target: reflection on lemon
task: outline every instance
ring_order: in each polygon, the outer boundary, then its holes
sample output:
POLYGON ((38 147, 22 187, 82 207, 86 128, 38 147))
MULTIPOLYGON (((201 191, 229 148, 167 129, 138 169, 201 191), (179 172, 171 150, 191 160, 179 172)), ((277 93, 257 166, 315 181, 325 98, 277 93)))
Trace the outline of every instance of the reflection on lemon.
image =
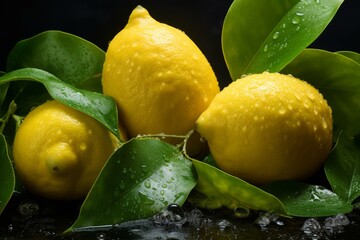
POLYGON ((85 197, 106 161, 115 149, 118 143, 117 139, 106 129, 98 122, 94 119, 57 101, 49 101, 32 110, 25 118, 16 133, 13 148, 13 153, 15 168, 21 180, 27 189, 33 193, 45 198, 63 200, 76 199, 85 197))
MULTIPOLYGON (((106 57, 104 65, 102 82, 104 94, 112 97, 116 100, 119 111, 119 118, 127 131, 129 138, 135 137, 139 134, 152 134, 185 135, 194 127, 196 119, 208 106, 213 98, 219 91, 217 79, 209 63, 201 51, 185 33, 175 28, 157 21, 150 16, 147 10, 139 6, 133 10, 125 28, 118 33, 110 43, 106 53, 106 57)), ((174 143, 179 139, 167 139, 167 141, 174 143)))
POLYGON ((323 96, 313 87, 307 83, 291 76, 278 73, 266 73, 249 75, 232 83, 221 91, 214 99, 208 108, 197 120, 197 130, 207 140, 212 154, 218 166, 227 172, 255 184, 262 184, 276 180, 291 179, 304 179, 314 174, 323 163, 332 147, 332 112, 323 96))

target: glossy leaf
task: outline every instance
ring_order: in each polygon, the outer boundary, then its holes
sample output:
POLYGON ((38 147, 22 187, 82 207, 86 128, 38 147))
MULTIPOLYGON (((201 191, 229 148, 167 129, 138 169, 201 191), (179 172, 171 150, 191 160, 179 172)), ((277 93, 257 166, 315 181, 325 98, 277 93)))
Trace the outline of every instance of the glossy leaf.
POLYGON ((351 136, 360 133, 360 65, 351 59, 342 55, 322 50, 312 49, 306 49, 281 71, 287 73, 306 81, 315 87, 322 93, 332 109, 333 113, 334 125, 340 130, 345 130, 346 133, 351 136))
POLYGON ((276 197, 240 179, 226 173, 210 165, 200 161, 194 160, 192 161, 196 169, 198 176, 198 182, 195 189, 204 196, 200 199, 198 194, 195 199, 192 199, 193 202, 201 207, 208 208, 215 208, 226 207, 230 209, 248 209, 270 211, 275 212, 279 214, 286 215, 285 209, 280 201, 276 197))
POLYGON ((75 88, 72 86, 63 82, 53 75, 43 70, 32 68, 24 68, 10 72, 0 77, 0 84, 5 84, 12 81, 23 80, 27 80, 39 82, 44 85, 51 96, 55 99, 94 118, 103 124, 113 133, 117 136, 119 135, 117 118, 118 118, 117 108, 115 103, 112 98, 103 95, 98 93, 75 88))
POLYGON ((73 231, 78 228, 93 226, 118 224, 123 222, 150 217, 164 209, 170 204, 174 203, 181 206, 186 200, 190 192, 196 184, 196 179, 191 162, 184 157, 178 149, 171 145, 157 139, 145 138, 134 138, 123 145, 114 153, 105 166, 83 204, 78 218, 72 227, 66 231, 73 231))
POLYGON ((234 0, 228 11, 224 21, 222 33, 222 47, 224 56, 228 69, 233 80, 240 78, 243 74, 256 73, 260 73, 264 71, 278 72, 319 36, 332 19, 343 0, 256 0, 234 0))
POLYGON ((63 81, 72 85, 78 88, 94 91, 101 92, 101 78, 102 68, 105 57, 105 53, 99 48, 93 44, 77 36, 67 33, 59 31, 46 31, 28 39, 20 41, 14 47, 9 54, 7 62, 7 71, 12 71, 17 69, 30 67, 41 69, 53 74, 63 81))
POLYGON ((14 191, 15 185, 15 176, 11 160, 9 156, 9 151, 4 135, 0 134, 0 168, 1 172, 0 177, 0 215, 1 215, 12 195, 14 191))
POLYGON ((345 202, 351 203, 360 196, 360 146, 356 145, 354 138, 350 138, 343 133, 340 135, 335 148, 334 148, 325 164, 325 172, 328 179, 334 192, 338 194, 345 202))
POLYGON ((352 211, 352 205, 342 200, 339 196, 327 189, 321 186, 313 185, 308 185, 304 183, 292 181, 281 181, 272 183, 264 187, 263 189, 279 198, 284 205, 288 214, 293 216, 302 217, 313 217, 332 216, 341 213, 348 213, 352 211))

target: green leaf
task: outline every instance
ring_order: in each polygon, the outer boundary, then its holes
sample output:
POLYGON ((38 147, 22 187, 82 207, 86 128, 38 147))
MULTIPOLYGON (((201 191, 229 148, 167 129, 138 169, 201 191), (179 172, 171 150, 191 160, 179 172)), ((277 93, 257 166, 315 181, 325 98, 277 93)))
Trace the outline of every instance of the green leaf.
POLYGON ((351 59, 342 55, 322 50, 314 49, 306 49, 281 71, 287 73, 308 82, 320 91, 328 102, 333 112, 333 118, 335 127, 346 132, 348 135, 353 136, 360 133, 360 65, 351 59))
POLYGON ((256 0, 234 0, 228 11, 224 21, 222 33, 222 47, 224 56, 228 69, 233 80, 240 78, 243 74, 256 73, 260 73, 264 71, 278 72, 319 36, 332 19, 343 0, 256 0))
POLYGON ((329 157, 325 163, 325 172, 328 179, 334 192, 338 194, 345 202, 351 203, 360 196, 360 147, 356 145, 353 138, 348 137, 345 133, 341 133, 335 147, 331 153, 329 157))
POLYGON ((102 68, 105 57, 105 53, 99 48, 93 44, 77 36, 67 33, 59 31, 46 31, 28 39, 18 42, 9 54, 7 62, 7 71, 12 71, 17 69, 30 67, 44 70, 53 74, 63 81, 76 87, 92 91, 102 92, 101 79, 102 68))
POLYGON ((10 72, 0 77, 0 84, 4 84, 12 81, 23 80, 28 80, 42 83, 46 88, 51 96, 55 99, 94 118, 96 119, 109 129, 114 135, 119 136, 118 125, 118 114, 116 105, 112 98, 103 95, 95 92, 91 92, 86 90, 78 89, 70 85, 63 82, 53 75, 45 71, 34 68, 24 68, 10 72))
POLYGON ((0 216, 10 199, 14 191, 15 185, 15 174, 13 168, 13 167, 9 154, 9 150, 4 135, 0 134, 0 168, 1 172, 0 177, 0 214, 0 216))
POLYGON ((193 202, 201 207, 208 208, 215 208, 226 207, 230 209, 246 209, 261 210, 275 212, 279 214, 286 215, 285 209, 282 204, 277 198, 266 192, 240 179, 226 173, 210 165, 193 159, 193 163, 196 169, 198 176, 198 182, 195 189, 203 195, 203 197, 199 199, 199 195, 194 199, 192 199, 193 202))
POLYGON ((277 182, 271 183, 263 188, 263 189, 279 198, 284 205, 288 214, 293 216, 302 217, 317 217, 330 216, 335 215, 341 213, 348 213, 352 211, 352 205, 342 200, 339 196, 327 189, 321 186, 313 185, 306 185, 308 184, 292 181, 281 181, 277 182))
POLYGON ((355 52, 349 51, 339 51, 335 53, 340 54, 349 58, 353 60, 359 64, 360 66, 360 54, 355 52))
POLYGON ((78 228, 93 226, 117 224, 128 221, 150 217, 164 209, 170 204, 174 203, 181 206, 186 200, 190 192, 196 184, 195 176, 191 162, 183 156, 179 150, 173 146, 157 139, 145 138, 134 138, 123 145, 115 152, 109 160, 96 181, 82 206, 79 217, 76 221, 66 232, 73 231, 78 228))

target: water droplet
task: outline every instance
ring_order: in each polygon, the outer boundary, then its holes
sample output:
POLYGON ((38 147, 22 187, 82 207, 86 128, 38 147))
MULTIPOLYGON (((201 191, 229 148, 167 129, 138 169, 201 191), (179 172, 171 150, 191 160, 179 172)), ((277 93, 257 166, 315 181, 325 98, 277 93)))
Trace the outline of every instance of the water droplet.
POLYGON ((314 218, 310 218, 306 220, 301 228, 301 229, 305 234, 313 239, 319 239, 320 236, 319 235, 321 232, 321 226, 319 222, 314 218))
POLYGON ((316 0, 314 1, 318 4, 320 4, 320 0, 316 0))
POLYGON ((315 98, 314 94, 309 92, 308 91, 307 96, 309 99, 314 100, 315 98))
POLYGON ((185 214, 184 215, 184 211, 179 205, 175 204, 170 204, 167 208, 168 211, 170 211, 176 215, 178 215, 183 218, 185 214))
POLYGON ((314 132, 316 132, 318 127, 316 126, 318 125, 314 125, 313 128, 314 132))
POLYGON ((9 224, 8 227, 8 231, 11 232, 12 232, 14 228, 12 224, 9 224))
POLYGON ((280 108, 282 109, 279 109, 278 113, 281 115, 284 115, 286 113, 286 109, 284 108, 280 108))
POLYGON ((119 185, 119 188, 122 190, 126 189, 125 188, 125 182, 123 181, 121 181, 119 185))
POLYGON ((300 17, 297 15, 296 15, 292 18, 292 22, 291 20, 292 24, 296 24, 295 25, 300 23, 300 17))
POLYGON ((165 193, 164 189, 163 191, 162 189, 160 192, 160 196, 161 194, 163 196, 165 193))
POLYGON ((80 150, 84 151, 85 150, 87 149, 87 144, 85 143, 81 143, 80 146, 80 150))
POLYGON ((243 132, 246 132, 247 130, 247 126, 243 126, 242 129, 243 132))
POLYGON ((304 13, 300 12, 297 12, 296 15, 302 17, 300 16, 304 16, 304 13))
POLYGON ((266 52, 267 52, 268 49, 268 45, 265 45, 263 51, 266 52))
POLYGON ((323 129, 327 129, 328 127, 328 125, 325 119, 323 117, 322 119, 322 125, 323 129))
POLYGON ((145 181, 144 184, 146 188, 150 188, 151 187, 151 183, 149 181, 145 181))
POLYGON ((148 172, 146 171, 148 170, 146 165, 142 165, 141 168, 142 172, 144 173, 148 172))
POLYGON ((232 224, 227 220, 220 220, 217 224, 219 227, 220 231, 224 231, 224 230, 232 227, 232 224))
POLYGON ((250 213, 249 209, 240 207, 241 208, 235 208, 234 211, 234 216, 237 218, 243 218, 248 217, 250 213))
POLYGON ((102 233, 98 233, 96 236, 96 239, 99 240, 105 240, 106 238, 106 234, 102 233))
POLYGON ((127 173, 127 169, 125 168, 123 168, 123 173, 126 174, 127 173))
POLYGON ((163 188, 167 188, 167 184, 163 184, 162 187, 163 188))
POLYGON ((279 36, 279 32, 275 32, 273 35, 273 39, 277 39, 279 36))

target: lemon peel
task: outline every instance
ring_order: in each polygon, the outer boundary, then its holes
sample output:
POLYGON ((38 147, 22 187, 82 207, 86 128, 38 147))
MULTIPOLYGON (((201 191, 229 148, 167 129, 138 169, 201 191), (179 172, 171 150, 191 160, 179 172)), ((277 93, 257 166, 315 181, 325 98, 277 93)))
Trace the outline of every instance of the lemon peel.
POLYGON ((85 197, 106 161, 113 152, 118 146, 119 142, 115 136, 110 133, 107 129, 94 119, 57 101, 53 100, 45 103, 32 110, 25 118, 16 132, 13 147, 13 156, 16 170, 24 186, 31 192, 44 198, 60 200, 68 200, 77 199, 85 197))
POLYGON ((261 74, 248 75, 232 83, 221 91, 213 100, 209 107, 202 114, 197 121, 197 130, 208 142, 210 150, 219 168, 254 184, 262 184, 277 180, 294 179, 306 179, 316 172, 324 162, 332 146, 332 113, 331 109, 319 91, 309 84, 292 76, 278 73, 271 73, 265 72, 261 74))
MULTIPOLYGON (((166 24, 159 22, 152 18, 145 8, 138 6, 133 11, 129 17, 127 25, 112 39, 107 50, 103 70, 102 84, 104 94, 114 98, 118 106, 120 122, 126 130, 129 138, 149 134, 178 135, 183 136, 193 129, 197 118, 208 106, 215 95, 220 91, 216 77, 209 63, 204 55, 192 40, 182 31, 166 24)), ((174 138, 166 138, 165 140, 175 144, 182 140, 174 138)))

